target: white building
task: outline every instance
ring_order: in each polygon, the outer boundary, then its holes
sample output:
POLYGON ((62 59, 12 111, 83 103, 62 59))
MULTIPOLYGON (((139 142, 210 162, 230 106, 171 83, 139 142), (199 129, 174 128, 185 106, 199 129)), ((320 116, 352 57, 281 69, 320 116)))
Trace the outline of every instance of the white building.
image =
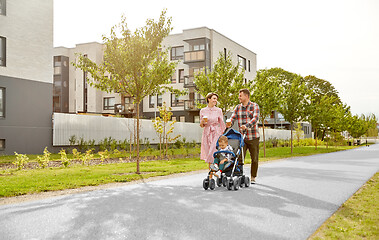
POLYGON ((0 154, 14 154, 14 150, 20 153, 42 153, 44 146, 52 146, 52 125, 51 121, 52 111, 52 76, 53 25, 53 0, 36 0, 32 1, 14 0, 0 0, 0 154))
MULTIPOLYGON (((178 61, 176 72, 172 77, 171 82, 175 88, 180 89, 188 88, 189 95, 178 97, 170 93, 166 93, 162 96, 152 96, 146 97, 141 105, 143 116, 148 119, 153 118, 157 113, 156 105, 160 105, 165 101, 168 106, 172 107, 173 118, 182 122, 197 122, 199 119, 199 110, 195 106, 197 101, 204 101, 203 97, 198 95, 195 91, 195 85, 193 84, 194 74, 198 71, 207 68, 211 69, 219 56, 220 52, 224 54, 231 51, 234 64, 240 63, 245 70, 245 81, 251 81, 256 76, 256 54, 248 49, 244 47, 214 30, 204 27, 199 28, 188 29, 179 34, 173 34, 166 37, 162 43, 162 47, 167 48, 171 48, 170 55, 170 61, 178 61)), ((97 63, 103 62, 103 48, 102 44, 96 43, 87 43, 85 44, 79 44, 74 48, 59 47, 54 49, 54 80, 55 84, 54 101, 54 111, 58 112, 81 113, 114 114, 117 107, 121 105, 121 111, 118 112, 130 117, 133 113, 130 98, 119 94, 102 92, 86 85, 84 80, 85 74, 79 69, 75 69, 70 62, 75 61, 75 53, 81 53, 97 63)))

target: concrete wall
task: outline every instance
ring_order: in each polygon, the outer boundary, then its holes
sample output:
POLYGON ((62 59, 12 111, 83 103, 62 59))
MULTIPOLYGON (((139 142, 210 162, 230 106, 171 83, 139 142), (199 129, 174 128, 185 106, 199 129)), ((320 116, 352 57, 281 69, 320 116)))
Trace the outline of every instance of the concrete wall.
POLYGON ((48 83, 8 77, 0 76, 0 86, 5 87, 6 91, 5 105, 6 107, 5 118, 0 119, 0 139, 5 139, 5 150, 0 152, 0 154, 13 155, 15 151, 19 153, 38 154, 42 153, 44 148, 52 146, 52 123, 51 119, 52 113, 52 84, 48 83))
POLYGON ((41 153, 46 146, 51 148, 52 144, 52 125, 51 121, 52 111, 53 55, 52 57, 53 43, 53 0, 10 0, 6 2, 6 15, 0 15, 0 36, 6 37, 6 66, 0 66, 0 87, 5 88, 5 117, 0 119, 0 139, 5 139, 5 150, 0 150, 0 154, 14 154, 14 150, 20 153, 41 153))
POLYGON ((6 37, 6 67, 0 67, 0 75, 23 79, 27 79, 42 82, 52 83, 52 61, 53 39, 53 0, 8 0, 6 3, 6 16, 0 15, 0 36, 6 37))

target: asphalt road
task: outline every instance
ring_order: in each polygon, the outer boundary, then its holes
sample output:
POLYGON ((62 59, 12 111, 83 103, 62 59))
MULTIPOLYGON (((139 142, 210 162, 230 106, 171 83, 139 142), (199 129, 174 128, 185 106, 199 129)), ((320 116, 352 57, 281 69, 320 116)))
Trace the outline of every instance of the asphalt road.
POLYGON ((352 150, 272 162, 260 165, 257 184, 234 191, 229 191, 222 187, 205 191, 202 187, 202 180, 206 176, 206 172, 144 183, 127 185, 120 187, 50 198, 37 201, 0 206, 0 239, 206 239, 306 239, 370 178, 379 170, 379 144, 368 147, 362 147, 352 150))

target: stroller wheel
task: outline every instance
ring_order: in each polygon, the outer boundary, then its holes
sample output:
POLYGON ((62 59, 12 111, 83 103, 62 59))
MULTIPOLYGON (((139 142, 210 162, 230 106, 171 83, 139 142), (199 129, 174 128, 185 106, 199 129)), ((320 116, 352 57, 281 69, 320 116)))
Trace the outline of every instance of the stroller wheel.
POLYGON ((217 178, 216 183, 218 187, 221 187, 222 183, 222 176, 221 178, 217 178))
POLYGON ((244 178, 244 176, 240 177, 239 178, 239 185, 241 189, 244 185, 245 176, 244 178))
POLYGON ((207 190, 209 186, 209 182, 208 178, 205 178, 203 181, 203 187, 206 191, 207 190))
POLYGON ((210 190, 214 190, 215 188, 215 184, 216 186, 215 181, 214 179, 211 179, 209 183, 209 186, 210 190))
POLYGON ((239 179, 240 178, 235 178, 233 181, 233 188, 234 190, 238 190, 239 188, 240 183, 238 182, 240 182, 239 179))
POLYGON ((222 184, 225 188, 227 185, 227 177, 222 177, 222 184))
POLYGON ((227 185, 227 189, 230 190, 232 189, 233 185, 233 180, 231 177, 229 180, 228 178, 227 185))
POLYGON ((245 187, 249 187, 250 185, 250 178, 247 176, 246 175, 244 181, 245 187))

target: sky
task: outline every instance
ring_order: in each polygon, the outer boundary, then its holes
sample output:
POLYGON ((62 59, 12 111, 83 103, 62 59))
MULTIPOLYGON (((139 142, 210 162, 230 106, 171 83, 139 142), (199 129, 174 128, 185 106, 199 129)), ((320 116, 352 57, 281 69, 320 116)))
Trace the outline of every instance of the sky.
POLYGON ((328 81, 334 86, 343 102, 350 106, 353 114, 369 114, 374 113, 379 119, 379 0, 242 0, 238 1, 222 0, 191 0, 187 1, 169 0, 140 0, 136 1, 122 0, 54 0, 54 46, 74 47, 76 44, 96 41, 101 43, 103 35, 109 36, 112 27, 120 22, 122 14, 126 17, 129 29, 133 31, 145 25, 148 18, 158 20, 162 10, 166 8, 167 12, 166 16, 172 17, 173 33, 181 33, 183 29, 195 28, 204 26, 213 29, 247 48, 257 54, 257 69, 279 67, 291 72, 304 76, 312 75, 328 81))

